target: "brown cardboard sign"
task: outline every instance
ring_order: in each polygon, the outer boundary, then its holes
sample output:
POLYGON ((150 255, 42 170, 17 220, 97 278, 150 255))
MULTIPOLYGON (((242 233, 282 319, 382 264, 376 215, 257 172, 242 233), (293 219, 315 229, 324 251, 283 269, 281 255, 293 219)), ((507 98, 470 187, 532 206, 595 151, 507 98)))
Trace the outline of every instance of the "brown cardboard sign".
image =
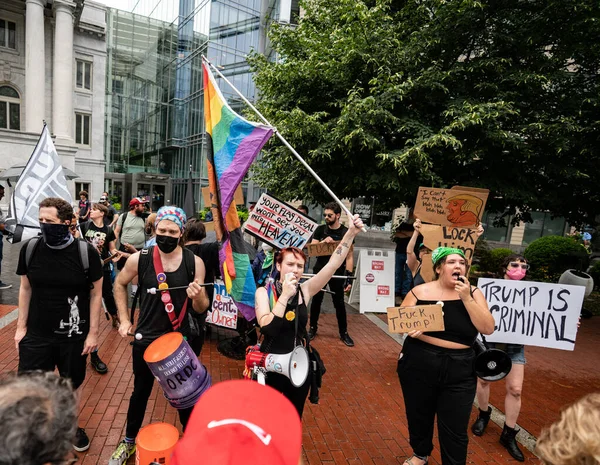
POLYGON ((387 311, 389 332, 394 333, 407 333, 414 330, 425 332, 432 331, 444 331, 443 311, 441 305, 421 305, 423 306, 403 307, 388 307, 387 311))
POLYGON ((458 228, 446 226, 423 224, 419 232, 423 235, 423 242, 428 249, 433 250, 438 247, 451 247, 461 249, 465 254, 468 263, 470 266, 473 256, 475 247, 478 237, 476 229, 464 228, 458 228))
MULTIPOLYGON (((234 203, 237 205, 244 205, 244 200, 243 193, 241 183, 236 190, 234 194, 234 203)), ((208 186, 201 189, 204 203, 205 206, 211 206, 210 194, 210 190, 208 186)))
POLYGON ((476 227, 480 222, 484 212, 489 192, 488 190, 456 186, 451 189, 441 189, 429 187, 419 187, 414 210, 414 216, 422 221, 422 222, 463 228, 468 227, 476 227))
POLYGON ((425 282, 431 282, 434 278, 434 272, 431 254, 430 252, 426 253, 424 252, 420 252, 421 263, 420 274, 425 282))
POLYGON ((331 242, 321 242, 307 245, 308 255, 310 257, 324 256, 328 256, 332 255, 340 243, 342 241, 335 241, 331 242))

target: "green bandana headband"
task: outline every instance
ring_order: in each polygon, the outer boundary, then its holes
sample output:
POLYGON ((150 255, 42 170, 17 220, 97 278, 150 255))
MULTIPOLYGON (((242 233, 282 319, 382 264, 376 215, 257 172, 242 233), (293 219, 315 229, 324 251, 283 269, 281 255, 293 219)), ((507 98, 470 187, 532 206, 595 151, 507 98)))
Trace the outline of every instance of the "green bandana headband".
POLYGON ((466 259, 464 252, 460 249, 456 248, 444 247, 437 247, 432 253, 432 261, 434 266, 442 259, 450 255, 454 254, 458 254, 464 259, 466 259))

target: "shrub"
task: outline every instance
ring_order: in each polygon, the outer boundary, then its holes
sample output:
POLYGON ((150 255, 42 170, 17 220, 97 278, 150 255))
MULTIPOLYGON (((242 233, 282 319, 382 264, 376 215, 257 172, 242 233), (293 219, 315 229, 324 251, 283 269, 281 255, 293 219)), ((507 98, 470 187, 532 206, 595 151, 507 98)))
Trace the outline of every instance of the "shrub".
POLYGON ((524 252, 525 257, 531 265, 531 269, 528 273, 528 279, 536 281, 549 282, 556 283, 562 273, 568 269, 586 270, 589 262, 589 257, 586 250, 572 238, 559 236, 546 236, 538 239, 531 243, 524 252))
MULTIPOLYGON (((514 252, 507 248, 498 248, 490 251, 487 261, 485 263, 485 271, 495 274, 499 274, 501 271, 501 266, 504 259, 510 255, 514 254, 514 252)), ((483 264, 480 264, 482 270, 483 268, 483 264)))

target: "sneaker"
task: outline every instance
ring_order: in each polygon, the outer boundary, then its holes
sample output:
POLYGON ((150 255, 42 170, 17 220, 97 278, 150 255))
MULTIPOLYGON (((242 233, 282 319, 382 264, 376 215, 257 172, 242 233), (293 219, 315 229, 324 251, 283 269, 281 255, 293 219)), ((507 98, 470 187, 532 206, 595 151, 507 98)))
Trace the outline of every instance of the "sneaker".
POLYGON ((340 338, 345 345, 349 347, 353 347, 355 345, 354 342, 347 332, 341 335, 340 334, 340 338))
POLYGON ((109 461, 109 465, 121 465, 125 464, 130 457, 135 453, 136 447, 135 443, 130 443, 123 440, 119 444, 113 453, 109 461))
POLYGON ((316 337, 317 333, 317 328, 311 326, 307 334, 308 340, 311 341, 316 337))
POLYGON ((89 449, 90 445, 90 441, 84 429, 78 427, 75 436, 75 440, 73 444, 73 448, 78 452, 83 452, 89 449))
POLYGON ((100 359, 97 352, 93 352, 92 354, 91 352, 91 364, 94 369, 100 374, 105 374, 108 372, 108 368, 106 364, 100 359))
POLYGON ((0 290, 3 290, 12 288, 12 285, 10 284, 4 283, 0 281, 0 290))

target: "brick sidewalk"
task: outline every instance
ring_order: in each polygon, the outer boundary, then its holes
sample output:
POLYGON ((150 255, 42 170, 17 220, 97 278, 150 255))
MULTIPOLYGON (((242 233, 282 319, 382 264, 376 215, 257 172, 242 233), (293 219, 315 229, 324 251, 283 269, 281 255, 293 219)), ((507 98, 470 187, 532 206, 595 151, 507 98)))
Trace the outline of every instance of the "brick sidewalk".
MULTIPOLYGON (((306 404, 303 439, 305 461, 310 465, 327 464, 383 465, 402 463, 411 453, 401 391, 395 371, 396 359, 401 346, 363 315, 349 314, 350 333, 355 340, 357 347, 347 349, 338 338, 334 314, 326 313, 321 316, 319 334, 313 343, 324 358, 328 371, 325 377, 319 405, 306 404)), ((583 321, 575 352, 535 348, 528 348, 523 403, 519 424, 537 436, 541 428, 558 418, 560 408, 600 386, 600 379, 596 365, 599 356, 600 317, 583 321)), ((129 340, 122 340, 108 322, 102 319, 100 354, 111 370, 107 375, 99 375, 90 367, 82 390, 80 425, 85 427, 92 441, 91 449, 81 455, 84 464, 105 464, 123 434, 129 397, 132 390, 132 373, 129 340)), ((242 376, 243 362, 221 357, 216 348, 217 342, 234 334, 221 329, 213 332, 202 353, 201 359, 212 375, 213 383, 242 376)), ((490 422, 489 432, 481 438, 470 435, 468 462, 478 464, 515 462, 498 443, 501 428, 490 422)), ((180 427, 175 410, 171 408, 155 385, 144 422, 166 421, 180 427)), ((12 339, 15 327, 15 322, 0 330, 0 372, 17 369, 17 356, 12 339)), ((499 409, 503 409, 504 385, 502 381, 493 387, 491 402, 499 409)), ((436 438, 431 464, 441 463, 436 438)), ((528 462, 540 463, 529 451, 524 450, 528 462)), ((1 310, 8 312, 12 307, 1 310)))

